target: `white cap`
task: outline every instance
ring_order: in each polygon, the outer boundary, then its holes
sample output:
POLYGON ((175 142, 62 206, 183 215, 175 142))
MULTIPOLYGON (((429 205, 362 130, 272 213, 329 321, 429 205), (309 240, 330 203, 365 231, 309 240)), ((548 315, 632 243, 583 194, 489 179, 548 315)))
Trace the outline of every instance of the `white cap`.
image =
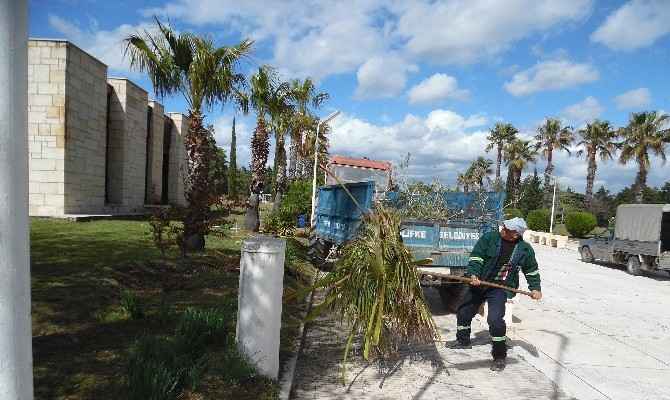
POLYGON ((519 217, 514 218, 503 221, 503 225, 506 229, 514 231, 521 235, 527 230, 527 225, 524 219, 519 217))

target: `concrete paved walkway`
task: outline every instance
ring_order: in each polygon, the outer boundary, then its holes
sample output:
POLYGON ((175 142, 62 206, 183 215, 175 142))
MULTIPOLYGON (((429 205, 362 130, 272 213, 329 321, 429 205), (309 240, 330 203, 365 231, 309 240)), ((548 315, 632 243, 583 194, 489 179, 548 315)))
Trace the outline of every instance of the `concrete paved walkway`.
MULTIPOLYGON (((440 343, 403 352, 399 360, 382 365, 365 363, 357 356, 347 367, 347 386, 342 385, 340 370, 343 336, 342 328, 330 320, 319 320, 308 329, 307 344, 297 366, 293 399, 499 399, 670 400, 670 279, 665 275, 646 277, 631 276, 621 269, 580 262, 576 251, 538 246, 536 250, 542 276, 544 299, 539 302, 518 295, 513 310, 513 322, 508 330, 510 350, 507 369, 499 374, 489 371, 490 349, 485 322, 478 318, 473 324, 474 346, 471 350, 450 350, 440 343)), ((435 290, 426 290, 427 296, 444 340, 450 341, 454 338, 455 316, 444 313, 435 290)))
POLYGON ((536 351, 533 355, 521 348, 518 355, 543 372, 569 394, 580 399, 606 399, 621 400, 670 399, 670 281, 665 274, 646 277, 629 275, 622 269, 602 265, 582 263, 575 251, 536 246, 536 253, 540 265, 545 299, 538 303, 526 298, 520 298, 514 309, 514 323, 508 336, 526 343, 536 351))

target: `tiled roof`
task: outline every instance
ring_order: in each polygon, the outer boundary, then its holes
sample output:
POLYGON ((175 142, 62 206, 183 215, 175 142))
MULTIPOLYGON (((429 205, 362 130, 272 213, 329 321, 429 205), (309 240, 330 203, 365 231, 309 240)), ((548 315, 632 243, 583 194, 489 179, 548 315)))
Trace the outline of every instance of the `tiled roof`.
POLYGON ((391 169, 391 162, 372 160, 364 158, 351 158, 343 156, 334 155, 330 159, 330 163, 334 164, 352 166, 366 168, 376 169, 386 171, 391 169))

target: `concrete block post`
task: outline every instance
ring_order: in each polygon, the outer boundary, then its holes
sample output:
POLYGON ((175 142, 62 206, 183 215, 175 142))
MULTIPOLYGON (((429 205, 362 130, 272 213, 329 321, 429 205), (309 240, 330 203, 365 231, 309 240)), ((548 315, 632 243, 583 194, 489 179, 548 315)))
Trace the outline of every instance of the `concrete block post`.
POLYGON ((29 241, 28 230, 28 187, 27 92, 27 2, 23 0, 0 0, 0 116, 0 202, 0 400, 32 400, 33 396, 30 302, 29 241))
POLYGON ((266 236, 257 236, 244 241, 241 252, 237 327, 236 332, 236 338, 240 351, 248 357, 259 373, 272 379, 277 379, 279 370, 279 354, 282 302, 284 262, 286 245, 285 240, 266 236))

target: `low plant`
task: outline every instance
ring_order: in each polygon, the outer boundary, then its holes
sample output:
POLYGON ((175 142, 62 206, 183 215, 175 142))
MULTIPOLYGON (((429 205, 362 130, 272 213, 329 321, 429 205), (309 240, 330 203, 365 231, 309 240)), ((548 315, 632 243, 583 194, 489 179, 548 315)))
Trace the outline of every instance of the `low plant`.
POLYGON ((175 334, 176 340, 184 349, 184 353, 190 354, 192 359, 197 359, 204 355, 208 345, 219 344, 225 344, 230 332, 230 324, 233 316, 229 312, 218 309, 204 309, 188 308, 181 316, 176 329, 175 334))
POLYGON ((597 225, 597 221, 596 217, 592 214, 587 212, 573 212, 566 215, 565 225, 567 230, 571 236, 580 238, 583 237, 592 231, 597 225))
POLYGON ((123 310, 129 315, 131 319, 140 319, 144 318, 145 314, 144 307, 141 301, 137 295, 133 291, 127 290, 122 290, 120 304, 123 310))
POLYGON ((137 340, 131 349, 127 368, 128 390, 128 399, 133 400, 173 400, 178 398, 184 388, 186 369, 182 364, 173 341, 167 338, 148 336, 137 340))
POLYGON ((528 228, 534 231, 545 232, 549 232, 550 226, 551 212, 546 209, 539 209, 530 211, 526 219, 528 228))

